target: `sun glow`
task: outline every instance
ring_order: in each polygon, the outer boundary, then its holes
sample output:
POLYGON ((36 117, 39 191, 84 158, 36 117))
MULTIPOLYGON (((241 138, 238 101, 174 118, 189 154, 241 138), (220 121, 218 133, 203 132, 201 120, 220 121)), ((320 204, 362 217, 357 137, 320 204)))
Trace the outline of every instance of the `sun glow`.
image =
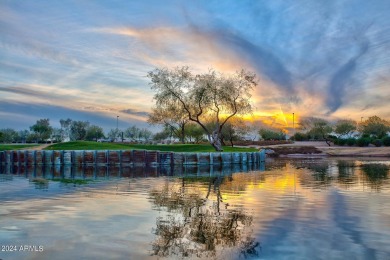
POLYGON ((288 124, 285 116, 281 107, 280 105, 280 116, 283 120, 285 123, 286 127, 288 127, 288 124))
POLYGON ((281 107, 277 110, 262 112, 254 112, 251 114, 246 114, 239 117, 246 122, 253 123, 257 123, 262 126, 271 128, 280 129, 284 131, 289 132, 296 128, 299 123, 299 116, 295 113, 284 113, 281 107))

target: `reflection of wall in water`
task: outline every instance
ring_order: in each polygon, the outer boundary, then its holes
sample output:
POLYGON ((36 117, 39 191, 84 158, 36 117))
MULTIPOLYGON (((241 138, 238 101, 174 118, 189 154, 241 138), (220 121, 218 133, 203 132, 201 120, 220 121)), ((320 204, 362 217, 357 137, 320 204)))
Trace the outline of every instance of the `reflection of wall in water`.
POLYGON ((248 164, 249 165, 241 164, 205 165, 196 165, 150 166, 125 166, 121 167, 118 165, 37 165, 24 165, 14 164, 12 165, 3 165, 1 169, 1 174, 16 174, 34 177, 53 178, 66 178, 99 179, 125 177, 148 177, 171 176, 201 176, 205 175, 209 176, 220 175, 226 175, 238 172, 244 172, 258 170, 263 170, 264 165, 248 164))

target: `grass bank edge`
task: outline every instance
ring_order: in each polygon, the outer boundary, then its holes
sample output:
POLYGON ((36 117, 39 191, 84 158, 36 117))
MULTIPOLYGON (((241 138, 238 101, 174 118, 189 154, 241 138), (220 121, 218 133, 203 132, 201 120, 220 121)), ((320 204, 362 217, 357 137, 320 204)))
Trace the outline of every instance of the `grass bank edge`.
POLYGON ((0 151, 15 150, 21 150, 25 148, 30 148, 35 147, 40 145, 34 144, 0 144, 0 151))
MULTIPOLYGON (((168 145, 136 144, 114 143, 102 143, 86 141, 77 141, 73 142, 70 142, 54 144, 49 146, 44 149, 47 150, 148 150, 170 152, 215 152, 214 148, 210 145, 204 144, 174 144, 168 145)), ((259 150, 255 148, 243 148, 227 146, 223 146, 224 152, 254 152, 259 150)))

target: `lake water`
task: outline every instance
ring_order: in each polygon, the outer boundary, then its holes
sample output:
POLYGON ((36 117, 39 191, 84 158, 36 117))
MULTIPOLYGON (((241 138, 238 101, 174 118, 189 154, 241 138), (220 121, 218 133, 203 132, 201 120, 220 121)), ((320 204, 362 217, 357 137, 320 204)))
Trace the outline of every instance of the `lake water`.
POLYGON ((204 167, 165 169, 152 168, 144 169, 93 167, 30 168, 18 167, 7 168, 2 166, 0 176, 0 259, 212 259, 390 259, 390 160, 370 159, 281 159, 269 160, 260 168, 239 166, 219 168, 204 167))

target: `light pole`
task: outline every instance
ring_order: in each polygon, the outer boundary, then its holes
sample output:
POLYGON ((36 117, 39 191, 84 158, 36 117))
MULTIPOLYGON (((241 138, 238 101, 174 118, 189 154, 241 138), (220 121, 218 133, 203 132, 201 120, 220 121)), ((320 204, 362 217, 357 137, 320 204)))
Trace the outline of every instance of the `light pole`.
POLYGON ((295 133, 295 113, 292 113, 293 117, 293 125, 294 135, 295 133))
POLYGON ((116 133, 115 142, 119 136, 118 122, 119 116, 117 116, 117 120, 116 133))

